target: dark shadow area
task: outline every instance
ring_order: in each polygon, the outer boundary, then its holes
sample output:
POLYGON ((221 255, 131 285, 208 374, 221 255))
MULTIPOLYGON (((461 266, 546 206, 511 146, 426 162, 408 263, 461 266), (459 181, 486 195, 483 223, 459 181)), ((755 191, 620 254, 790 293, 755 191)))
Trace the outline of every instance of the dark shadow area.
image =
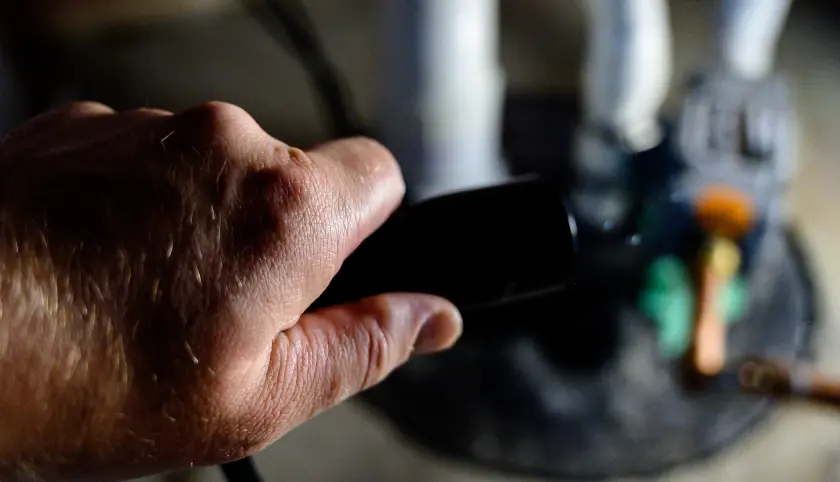
POLYGON ((558 370, 573 376, 595 376, 612 361, 614 361, 621 338, 619 320, 614 314, 615 304, 608 299, 603 288, 591 284, 581 285, 573 290, 571 296, 575 301, 569 304, 568 308, 559 313, 554 314, 555 318, 564 320, 562 324, 557 324, 536 339, 546 357, 558 370))
POLYGON ((512 92, 506 97, 504 106, 502 144, 503 151, 513 173, 518 175, 523 174, 538 173, 568 185, 572 173, 569 162, 572 151, 572 137, 578 121, 580 106, 576 95, 547 92, 512 92))

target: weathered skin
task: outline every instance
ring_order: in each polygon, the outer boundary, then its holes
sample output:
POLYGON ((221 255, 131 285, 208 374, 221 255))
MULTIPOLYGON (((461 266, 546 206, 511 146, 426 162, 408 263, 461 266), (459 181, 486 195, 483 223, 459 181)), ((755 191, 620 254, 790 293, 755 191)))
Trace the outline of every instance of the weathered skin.
POLYGON ((123 479, 173 468, 229 461, 256 452, 308 418, 379 381, 413 354, 448 348, 460 333, 460 316, 446 300, 420 295, 385 295, 350 305, 301 315, 326 286, 347 255, 388 216, 401 200, 404 187, 397 165, 384 147, 365 139, 342 140, 305 152, 269 137, 242 109, 214 102, 178 115, 147 109, 116 114, 103 105, 87 103, 64 108, 28 122, 4 140, 0 156, 0 480, 40 475, 49 480, 79 475, 96 480, 123 479))

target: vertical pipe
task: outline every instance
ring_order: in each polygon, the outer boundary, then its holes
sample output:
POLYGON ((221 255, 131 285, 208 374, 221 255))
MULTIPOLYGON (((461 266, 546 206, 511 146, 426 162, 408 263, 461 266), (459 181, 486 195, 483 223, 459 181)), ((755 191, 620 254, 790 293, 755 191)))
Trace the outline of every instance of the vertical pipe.
POLYGON ((583 102, 587 120, 602 128, 610 130, 631 149, 639 151, 652 147, 659 141, 659 113, 667 95, 671 79, 671 34, 666 0, 579 0, 587 22, 587 48, 583 76, 583 102))
POLYGON ((667 95, 671 78, 671 40, 667 0, 579 0, 587 25, 587 46, 582 82, 584 123, 575 140, 574 164, 577 175, 577 184, 571 195, 571 203, 581 227, 594 233, 607 232, 624 227, 633 204, 630 179, 632 154, 650 149, 661 143, 663 134, 660 125, 660 110, 667 95))
POLYGON ((501 152, 501 113, 503 105, 504 83, 498 59, 498 0, 381 0, 380 7, 383 12, 384 58, 380 121, 383 142, 393 151, 402 165, 411 199, 417 200, 465 189, 498 183, 506 179, 507 175, 501 152))
POLYGON ((793 0, 720 0, 720 19, 718 29, 718 39, 717 52, 718 60, 724 70, 749 80, 758 80, 768 75, 773 68, 776 54, 776 48, 793 0))

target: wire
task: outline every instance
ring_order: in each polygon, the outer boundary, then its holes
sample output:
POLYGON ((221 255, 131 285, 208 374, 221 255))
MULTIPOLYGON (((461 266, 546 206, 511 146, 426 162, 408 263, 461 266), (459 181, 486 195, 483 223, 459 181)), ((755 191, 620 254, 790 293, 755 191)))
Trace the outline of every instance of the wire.
MULTIPOLYGON (((365 134, 366 130, 362 127, 347 95, 348 89, 343 85, 343 80, 329 59, 316 31, 315 26, 305 6, 298 0, 242 0, 245 6, 275 40, 289 45, 308 74, 319 95, 329 121, 332 137, 339 138, 365 134), (263 15, 262 9, 269 11, 272 15, 263 15)), ((221 465, 221 469, 228 482, 263 482, 251 457, 247 457, 241 460, 221 465)))
POLYGON ((338 138, 365 134, 366 130, 361 125, 349 99, 348 93, 349 89, 344 85, 342 77, 331 62, 317 33, 317 29, 307 9, 300 0, 242 0, 252 15, 266 30, 276 40, 290 47, 309 76, 320 98, 324 112, 328 119, 332 136, 338 138), (267 10, 271 15, 264 15, 267 10))
POLYGON ((243 459, 225 464, 221 466, 222 473, 228 482, 263 482, 262 478, 259 474, 251 457, 247 457, 243 459))

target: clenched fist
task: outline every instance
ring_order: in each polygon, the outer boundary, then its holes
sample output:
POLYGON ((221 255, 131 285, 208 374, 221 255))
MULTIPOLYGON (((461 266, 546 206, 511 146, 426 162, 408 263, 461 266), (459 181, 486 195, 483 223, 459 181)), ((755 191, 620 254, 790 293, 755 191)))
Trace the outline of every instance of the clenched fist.
POLYGON ((229 104, 209 103, 178 115, 148 109, 117 113, 102 105, 82 102, 30 120, 4 140, 0 150, 0 479, 27 477, 117 479, 186 466, 222 463, 256 452, 302 422, 378 382, 411 356, 445 349, 457 339, 462 325, 456 309, 446 300, 418 294, 385 295, 304 315, 358 243, 378 228, 400 202, 405 189, 397 164, 385 148, 366 139, 343 140, 303 152, 268 136, 247 113, 229 104))

